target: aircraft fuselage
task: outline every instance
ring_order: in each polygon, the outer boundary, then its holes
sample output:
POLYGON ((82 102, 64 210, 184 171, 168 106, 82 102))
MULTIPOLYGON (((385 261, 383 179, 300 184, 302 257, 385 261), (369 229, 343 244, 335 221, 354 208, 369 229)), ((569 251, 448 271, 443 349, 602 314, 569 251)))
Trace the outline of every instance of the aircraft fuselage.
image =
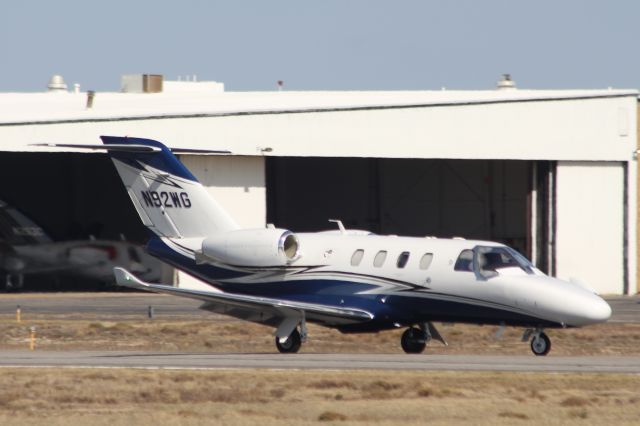
POLYGON ((198 253, 198 241, 191 247, 183 246, 184 254, 178 256, 169 239, 151 241, 149 248, 150 252, 225 292, 303 302, 358 308, 372 313, 375 319, 366 323, 346 324, 308 315, 307 320, 334 327, 346 332, 374 331, 430 321, 500 324, 529 327, 548 328, 580 326, 605 321, 611 314, 609 306, 598 296, 578 285, 546 276, 522 258, 526 264, 505 265, 484 277, 476 260, 471 259, 468 269, 456 268, 462 253, 482 248, 510 255, 515 252, 501 244, 473 240, 400 237, 331 232, 298 234, 301 258, 286 266, 252 267, 225 264, 211 260, 197 265, 189 253, 198 253))

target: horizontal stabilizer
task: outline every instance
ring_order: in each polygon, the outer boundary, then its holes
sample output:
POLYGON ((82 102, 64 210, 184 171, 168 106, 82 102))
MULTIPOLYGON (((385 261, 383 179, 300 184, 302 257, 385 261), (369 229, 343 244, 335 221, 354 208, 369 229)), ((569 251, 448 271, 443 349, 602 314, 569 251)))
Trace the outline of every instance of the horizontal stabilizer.
POLYGON ((161 148, 146 145, 126 144, 97 145, 77 144, 65 144, 43 143, 30 145, 35 146, 65 148, 75 148, 82 149, 99 150, 123 152, 148 153, 161 152, 161 148))
POLYGON ((232 152, 227 150, 209 150, 199 149, 179 148, 169 148, 173 154, 179 155, 184 154, 197 154, 201 155, 216 154, 232 154, 232 152))
MULTIPOLYGON (((71 148, 95 150, 101 150, 117 152, 148 153, 161 152, 161 148, 147 145, 135 144, 114 144, 106 145, 102 144, 98 145, 88 144, 67 144, 45 143, 29 144, 33 146, 63 148, 71 148)), ((223 154, 231 154, 231 151, 225 150, 208 150, 200 149, 178 148, 169 148, 173 154, 177 155, 184 154, 212 155, 223 154)))

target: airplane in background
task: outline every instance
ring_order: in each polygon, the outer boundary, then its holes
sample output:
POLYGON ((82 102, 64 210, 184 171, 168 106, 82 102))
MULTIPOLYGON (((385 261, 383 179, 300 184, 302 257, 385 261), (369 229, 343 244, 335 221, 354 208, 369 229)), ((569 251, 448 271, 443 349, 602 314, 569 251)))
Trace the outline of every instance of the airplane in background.
POLYGON ((135 274, 145 280, 156 281, 160 280, 161 262, 150 256, 139 246, 123 241, 98 240, 94 238, 86 240, 64 241, 55 241, 36 223, 14 207, 0 200, 0 272, 5 274, 4 286, 6 290, 18 290, 24 287, 25 275, 47 274, 55 278, 61 275, 83 277, 107 283, 114 283, 113 268, 119 266, 128 268, 135 274))
POLYGON ((472 240, 383 236, 357 230, 348 230, 337 220, 337 230, 313 233, 297 233, 269 225, 263 229, 241 229, 167 147, 156 141, 138 138, 102 136, 103 145, 84 145, 80 147, 107 150, 142 221, 154 235, 146 245, 149 253, 207 283, 212 288, 199 290, 145 283, 123 268, 115 268, 116 282, 122 286, 202 300, 201 309, 275 327, 275 345, 281 353, 296 353, 307 338, 307 322, 333 328, 345 333, 376 332, 404 327, 400 345, 406 353, 421 353, 431 339, 447 343, 435 327, 434 322, 485 324, 525 327, 523 341, 529 341, 534 355, 547 355, 552 345, 544 329, 575 327, 604 322, 611 316, 611 308, 601 297, 580 285, 546 276, 517 251, 498 243, 472 240))

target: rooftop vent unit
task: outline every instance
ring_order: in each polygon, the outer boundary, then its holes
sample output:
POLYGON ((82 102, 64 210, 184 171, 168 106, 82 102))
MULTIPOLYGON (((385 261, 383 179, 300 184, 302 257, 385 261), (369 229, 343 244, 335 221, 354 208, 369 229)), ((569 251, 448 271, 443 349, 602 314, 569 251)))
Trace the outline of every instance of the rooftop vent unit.
POLYGON ((66 92, 67 90, 67 86, 62 76, 60 75, 53 75, 50 80, 47 87, 49 92, 66 92))
POLYGON ((497 83, 497 89, 500 90, 507 90, 516 89, 516 87, 515 82, 511 79, 511 75, 509 74, 503 74, 501 79, 497 83))
POLYGON ((127 93, 158 93, 163 91, 163 76, 154 74, 133 74, 131 75, 123 75, 121 79, 121 91, 127 93))

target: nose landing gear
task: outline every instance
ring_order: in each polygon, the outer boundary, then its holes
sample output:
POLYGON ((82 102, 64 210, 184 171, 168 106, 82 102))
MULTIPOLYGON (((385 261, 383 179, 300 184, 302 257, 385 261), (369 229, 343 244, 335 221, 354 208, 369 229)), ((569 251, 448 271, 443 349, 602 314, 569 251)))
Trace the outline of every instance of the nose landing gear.
POLYGON ((540 333, 534 336, 531 341, 531 348, 533 353, 537 356, 546 356, 549 352, 551 348, 551 342, 548 336, 544 332, 540 332, 540 333))
POLYGON ((551 342, 549 337, 545 334, 543 330, 539 329, 535 330, 529 329, 525 331, 523 337, 523 341, 527 340, 531 337, 530 347, 535 356, 546 356, 550 352, 551 348, 551 342))

